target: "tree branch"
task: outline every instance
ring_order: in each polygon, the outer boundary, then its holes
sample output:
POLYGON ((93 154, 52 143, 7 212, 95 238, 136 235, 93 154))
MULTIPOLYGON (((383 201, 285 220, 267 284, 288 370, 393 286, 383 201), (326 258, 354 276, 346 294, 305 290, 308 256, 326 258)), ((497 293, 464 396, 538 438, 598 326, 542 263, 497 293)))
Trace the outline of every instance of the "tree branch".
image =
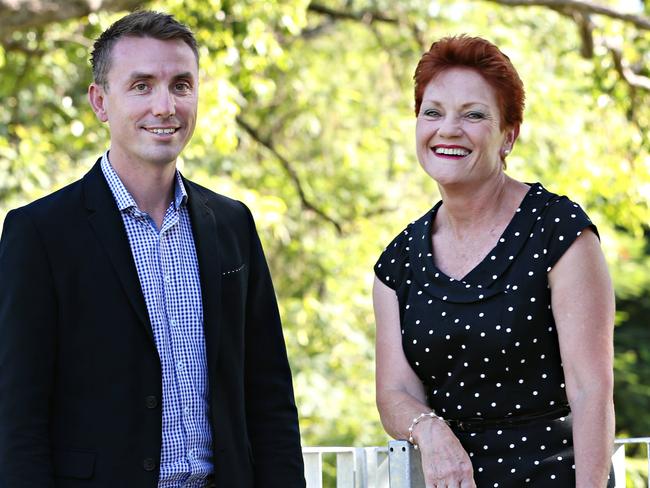
POLYGON ((359 21, 368 24, 378 21, 386 23, 398 24, 399 20, 396 18, 387 16, 380 12, 375 10, 364 10, 356 12, 337 10, 331 8, 315 2, 311 2, 308 7, 308 11, 317 13, 328 16, 335 19, 342 20, 350 20, 359 21))
POLYGON ((0 25, 0 39, 3 43, 8 40, 13 32, 23 30, 40 27, 55 22, 59 22, 75 18, 79 18, 98 11, 110 11, 133 10, 145 4, 144 0, 0 0, 0 17, 2 21, 0 25))
POLYGON ((491 2, 506 6, 536 6, 567 10, 578 11, 585 15, 592 14, 600 15, 630 23, 643 30, 650 30, 650 18, 646 17, 642 15, 623 13, 612 8, 599 5, 592 2, 579 0, 486 0, 491 2))
POLYGON ((339 235, 343 234, 341 224, 321 209, 314 204, 307 198, 298 174, 287 159, 277 151, 272 141, 264 137, 246 121, 241 116, 237 116, 236 120, 239 126, 242 127, 251 138, 269 150, 280 163, 294 185, 299 196, 302 206, 307 209, 312 211, 335 227, 339 235))
POLYGON ((635 73, 623 60, 621 50, 617 48, 607 45, 605 46, 611 54, 614 62, 614 67, 621 78, 633 89, 639 89, 647 91, 650 91, 650 78, 635 73))

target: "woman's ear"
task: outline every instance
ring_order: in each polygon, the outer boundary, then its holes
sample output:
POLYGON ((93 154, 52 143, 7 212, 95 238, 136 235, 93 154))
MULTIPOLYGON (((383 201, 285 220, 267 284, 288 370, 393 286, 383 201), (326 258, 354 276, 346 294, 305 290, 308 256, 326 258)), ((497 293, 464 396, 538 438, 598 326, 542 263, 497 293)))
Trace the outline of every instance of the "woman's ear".
POLYGON ((506 136, 504 140, 504 144, 503 148, 507 153, 511 152, 518 137, 519 133, 519 126, 518 124, 506 130, 506 136))

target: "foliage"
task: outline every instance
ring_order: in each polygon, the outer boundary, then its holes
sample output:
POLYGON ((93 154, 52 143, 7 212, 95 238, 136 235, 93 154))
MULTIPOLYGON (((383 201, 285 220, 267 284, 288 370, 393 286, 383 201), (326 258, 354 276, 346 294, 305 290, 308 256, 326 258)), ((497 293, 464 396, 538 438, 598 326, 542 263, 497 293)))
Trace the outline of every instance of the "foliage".
MULTIPOLYGON (((650 356, 643 346, 649 338, 645 322, 650 310, 650 279, 647 274, 650 251, 650 107, 648 91, 634 84, 650 76, 650 34, 631 24, 604 16, 590 16, 593 53, 588 53, 579 15, 540 7, 506 7, 494 2, 453 0, 443 1, 330 0, 322 6, 303 0, 163 0, 149 2, 149 6, 171 12, 194 28, 202 48, 200 124, 181 164, 184 173, 210 187, 245 201, 253 210, 268 255, 280 301, 299 405, 305 444, 377 445, 386 442, 374 405, 373 324, 370 295, 373 264, 385 244, 411 220, 426 211, 438 198, 436 186, 418 169, 413 146, 412 73, 422 51, 438 36, 465 32, 484 36, 496 42, 512 59, 527 86, 527 106, 522 134, 509 161, 509 174, 526 181, 542 181, 551 191, 567 194, 583 205, 598 225, 619 298, 616 347, 617 398, 619 435, 647 435, 650 431, 650 389, 644 380, 650 376, 650 356), (619 50, 628 72, 618 69, 615 55, 619 50)), ((91 76, 86 57, 93 38, 120 14, 99 13, 14 33, 0 48, 0 208, 6 210, 57 188, 85 172, 108 143, 108 131, 95 120, 84 95, 91 76)))

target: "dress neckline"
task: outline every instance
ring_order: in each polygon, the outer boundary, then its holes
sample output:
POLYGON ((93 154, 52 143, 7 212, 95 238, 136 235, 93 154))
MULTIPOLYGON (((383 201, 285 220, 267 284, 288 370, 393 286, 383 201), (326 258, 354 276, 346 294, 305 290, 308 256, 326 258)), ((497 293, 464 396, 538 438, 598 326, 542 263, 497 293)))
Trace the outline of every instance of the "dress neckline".
POLYGON ((447 301, 466 303, 481 300, 504 290, 506 285, 501 278, 508 269, 529 238, 533 237, 532 227, 540 217, 543 207, 547 205, 554 195, 546 190, 539 182, 535 183, 527 183, 530 187, 520 203, 513 216, 495 245, 478 264, 461 279, 456 279, 447 275, 434 264, 431 236, 432 224, 443 201, 438 201, 431 210, 409 226, 407 250, 413 278, 427 293, 447 301))

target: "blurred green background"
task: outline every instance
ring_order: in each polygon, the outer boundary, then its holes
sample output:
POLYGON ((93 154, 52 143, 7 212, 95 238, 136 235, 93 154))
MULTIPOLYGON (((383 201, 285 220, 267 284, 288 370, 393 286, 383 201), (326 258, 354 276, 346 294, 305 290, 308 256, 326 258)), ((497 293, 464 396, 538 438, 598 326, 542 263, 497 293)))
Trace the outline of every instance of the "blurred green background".
MULTIPOLYGON (((371 304, 372 265, 385 245, 410 221, 424 213, 439 198, 435 184, 420 170, 414 152, 413 72, 420 55, 440 36, 465 33, 487 37, 509 55, 528 89, 525 120, 518 143, 508 161, 508 174, 524 181, 541 181, 550 191, 567 194, 585 208, 598 228, 615 283, 618 307, 615 341, 617 436, 650 436, 650 176, 650 4, 647 0, 586 2, 574 0, 319 0, 178 0, 158 1, 106 0, 99 2, 0 0, 0 221, 9 210, 63 186, 85 173, 108 144, 107 128, 96 120, 85 98, 91 78, 88 56, 94 37, 128 9, 144 7, 167 11, 194 29, 201 46, 201 98, 198 128, 180 163, 184 174, 219 192, 244 200, 253 210, 272 270, 281 309, 297 395, 304 445, 384 445, 386 441, 374 403, 374 327, 371 304)), ((643 462, 631 473, 628 487, 644 481, 643 462)))

